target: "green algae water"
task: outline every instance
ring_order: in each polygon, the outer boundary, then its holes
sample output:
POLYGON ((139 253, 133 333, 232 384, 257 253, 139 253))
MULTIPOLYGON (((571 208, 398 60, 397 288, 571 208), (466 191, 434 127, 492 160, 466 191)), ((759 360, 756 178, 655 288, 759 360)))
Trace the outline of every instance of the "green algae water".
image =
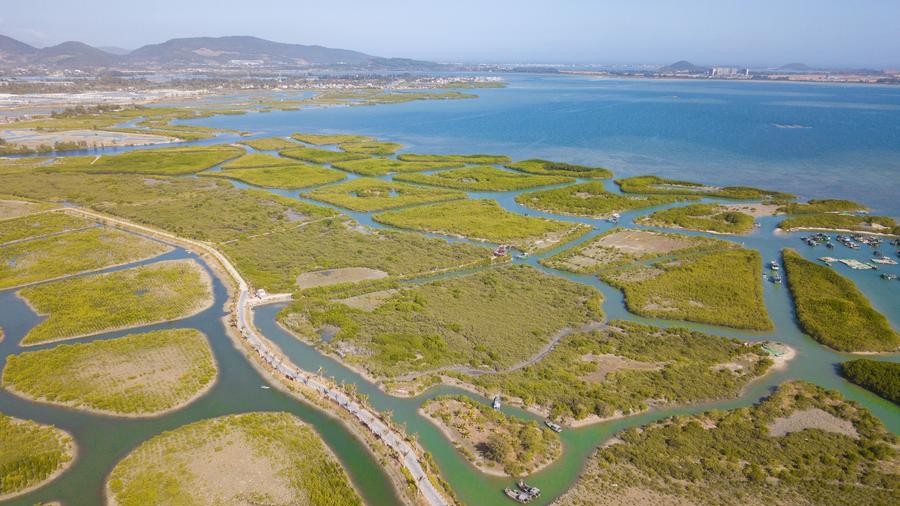
MULTIPOLYGON (((508 89, 477 90, 478 100, 425 102, 375 107, 321 109, 209 118, 193 123, 255 132, 254 136, 286 135, 297 131, 361 133, 403 143, 409 152, 509 154, 515 158, 543 157, 567 162, 606 165, 619 177, 648 173, 715 184, 744 184, 793 192, 804 198, 836 197, 854 199, 883 214, 900 216, 900 88, 779 83, 608 81, 579 78, 512 76, 508 89)), ((222 328, 224 287, 216 280, 216 305, 199 315, 175 322, 82 339, 102 339, 154 328, 195 327, 208 334, 221 371, 212 392, 183 409, 158 418, 135 420, 98 416, 26 401, 0 390, 0 412, 56 425, 72 433, 79 447, 79 459, 56 481, 34 492, 2 504, 31 505, 38 501, 61 500, 68 505, 102 505, 104 479, 115 464, 137 445, 156 434, 199 419, 255 410, 290 411, 315 427, 342 462, 368 504, 381 506, 398 503, 380 466, 351 435, 325 414, 273 389, 259 389, 265 382, 234 347, 222 328)), ((893 433, 900 433, 900 407, 840 378, 838 365, 854 356, 832 351, 800 332, 786 286, 764 282, 765 303, 776 329, 765 332, 741 331, 722 327, 639 317, 628 312, 621 293, 594 278, 541 267, 538 260, 596 236, 614 226, 604 221, 552 214, 525 208, 514 202, 518 192, 472 193, 470 197, 495 199, 507 211, 589 224, 593 231, 554 250, 515 261, 597 288, 604 296, 603 312, 608 320, 625 319, 655 325, 684 327, 747 340, 770 339, 785 342, 798 352, 790 364, 750 384, 738 399, 656 410, 609 422, 562 431, 564 453, 558 461, 527 479, 545 492, 534 504, 546 505, 570 486, 595 448, 616 432, 674 415, 747 406, 770 394, 779 383, 799 378, 833 390, 871 410, 893 433)), ((255 309, 255 324, 299 366, 355 385, 378 410, 390 410, 394 420, 407 428, 434 457, 441 472, 465 505, 513 505, 501 492, 512 480, 483 475, 464 460, 437 428, 416 413, 423 401, 447 393, 461 393, 485 402, 489 400, 443 385, 408 400, 389 396, 347 368, 283 331, 275 322, 279 304, 255 309)), ((798 234, 775 234, 778 218, 759 218, 760 227, 747 236, 716 236, 760 251, 764 262, 780 258, 781 249, 791 246, 811 261, 824 254, 867 261, 872 250, 808 248, 798 234)), ((900 283, 880 280, 879 272, 900 273, 899 266, 884 266, 877 272, 834 267, 854 282, 895 328, 900 328, 900 283)), ((8 334, 0 346, 0 359, 23 350, 16 343, 40 319, 9 290, 0 292, 0 324, 8 334)), ((337 208, 366 226, 381 227, 370 215, 337 208)), ((634 218, 655 209, 624 213, 618 226, 659 229, 634 225, 634 218)), ((181 249, 150 261, 195 256, 181 249)), ((303 191, 268 191, 308 201, 303 191)), ((506 406, 503 411, 526 419, 535 416, 506 406)), ((900 354, 877 356, 881 360, 900 361, 900 354)), ((224 136, 214 142, 238 139, 224 136)))

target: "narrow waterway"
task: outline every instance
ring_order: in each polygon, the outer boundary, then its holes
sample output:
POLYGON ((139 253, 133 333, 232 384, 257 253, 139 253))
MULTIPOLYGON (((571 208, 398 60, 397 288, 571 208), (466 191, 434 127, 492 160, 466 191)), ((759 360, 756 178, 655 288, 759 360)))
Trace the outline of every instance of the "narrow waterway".
MULTIPOLYGON (((195 328, 205 333, 211 345, 219 370, 216 384, 206 395, 182 409, 159 417, 137 419, 98 415, 58 406, 28 401, 0 389, 0 413, 53 425, 72 433, 78 447, 78 457, 69 469, 53 482, 31 493, 2 502, 9 505, 30 506, 36 503, 60 500, 67 506, 96 506, 105 503, 104 490, 105 480, 115 464, 141 443, 157 434, 192 422, 230 414, 254 411, 283 411, 292 413, 315 428, 348 471, 354 484, 368 504, 395 504, 399 501, 380 465, 360 442, 335 419, 321 411, 273 388, 263 389, 268 383, 238 350, 226 333, 222 320, 227 293, 226 288, 199 256, 180 248, 154 258, 99 271, 108 272, 168 260, 189 258, 203 265, 213 280, 214 303, 210 308, 185 319, 69 340, 64 343, 86 342, 113 338, 132 333, 169 328, 195 328)), ((52 347, 60 343, 22 348, 18 344, 23 336, 44 318, 32 311, 17 294, 17 289, 0 291, 0 325, 7 335, 0 345, 0 367, 4 366, 8 355, 52 347)))

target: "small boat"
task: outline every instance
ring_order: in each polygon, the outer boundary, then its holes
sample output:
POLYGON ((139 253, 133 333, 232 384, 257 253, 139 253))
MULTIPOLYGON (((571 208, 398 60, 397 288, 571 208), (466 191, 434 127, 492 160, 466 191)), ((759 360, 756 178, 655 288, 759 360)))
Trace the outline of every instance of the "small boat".
POLYGON ((770 277, 770 281, 773 283, 777 284, 781 284, 782 283, 782 279, 780 275, 776 274, 774 274, 770 277))
POLYGON ((517 485, 518 489, 524 492, 532 497, 536 497, 540 495, 541 491, 539 488, 529 485, 522 480, 518 480, 517 485))
POLYGON ((898 262, 888 257, 876 257, 878 258, 873 258, 871 261, 875 263, 887 265, 896 265, 899 263, 898 262))
POLYGON ((560 425, 546 419, 545 424, 546 426, 555 432, 560 433, 562 432, 562 428, 560 425))
POLYGON ((526 493, 515 490, 511 488, 505 488, 504 491, 505 495, 511 499, 520 503, 526 503, 530 502, 533 498, 526 493))
POLYGON ((266 389, 266 390, 270 389, 270 387, 265 385, 261 385, 260 388, 262 389, 266 389))
POLYGON ((835 248, 834 247, 834 244, 830 242, 826 243, 826 248, 831 249, 835 248))
POLYGON ((499 257, 506 256, 508 251, 508 249, 506 245, 500 245, 493 252, 494 256, 499 257))
POLYGON ((885 280, 894 280, 898 279, 898 276, 894 274, 890 273, 882 273, 880 277, 885 280))
POLYGON ((771 261, 769 265, 770 269, 774 271, 778 271, 780 267, 779 267, 778 263, 774 260, 772 261, 771 261))
POLYGON ((527 252, 523 252, 516 255, 517 260, 518 259, 524 259, 528 257, 528 253, 527 252))
POLYGON ((497 395, 493 398, 492 403, 492 408, 495 409, 499 410, 501 407, 501 400, 500 395, 497 395))

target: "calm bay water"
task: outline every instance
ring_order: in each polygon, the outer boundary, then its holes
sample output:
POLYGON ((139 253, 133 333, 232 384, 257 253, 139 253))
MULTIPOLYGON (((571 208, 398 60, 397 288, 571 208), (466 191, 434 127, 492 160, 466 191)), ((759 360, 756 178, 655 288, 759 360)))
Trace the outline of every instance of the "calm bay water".
POLYGON ((299 130, 361 133, 401 142, 412 152, 472 153, 485 152, 508 154, 516 158, 541 157, 610 167, 618 177, 652 173, 664 176, 692 178, 715 184, 746 184, 785 190, 807 198, 837 197, 861 200, 878 212, 900 217, 900 87, 754 82, 633 80, 607 80, 579 77, 505 75, 509 88, 468 90, 481 96, 475 100, 426 101, 386 106, 344 107, 208 118, 193 123, 242 130, 261 135, 286 135, 299 130))
MULTIPOLYGON (((539 157, 607 166, 620 176, 650 173, 720 184, 746 184, 793 192, 805 198, 840 197, 861 201, 881 213, 900 217, 900 88, 801 84, 600 80, 577 77, 514 76, 506 89, 475 90, 478 100, 436 101, 372 107, 346 107, 207 118, 194 123, 253 132, 254 137, 289 134, 297 131, 362 133, 402 143, 412 152, 509 154, 515 158, 539 157)), ((194 326, 208 333, 222 371, 217 385, 208 395, 174 414, 147 420, 124 420, 27 402, 0 390, 0 411, 57 425, 74 433, 82 452, 73 468, 54 483, 9 504, 29 505, 39 500, 62 499, 68 505, 101 503, 103 480, 114 464, 136 445, 155 434, 199 419, 252 410, 287 410, 314 425, 348 468, 354 483, 372 506, 397 502, 377 464, 349 434, 324 415, 276 391, 259 389, 264 380, 250 367, 224 334, 221 320, 225 289, 216 283, 217 304, 202 314, 164 326, 194 326)), ((569 486, 594 448, 616 431, 676 414, 751 405, 785 380, 804 379, 831 388, 871 409, 894 433, 900 432, 900 408, 842 380, 836 373, 836 366, 851 356, 830 351, 803 334, 797 326, 786 287, 765 283, 766 304, 777 329, 763 333, 640 318, 627 312, 621 293, 589 276, 579 276, 540 267, 536 261, 549 252, 523 261, 546 272, 593 286, 603 293, 605 316, 665 325, 679 325, 750 340, 777 339, 797 348, 799 354, 789 367, 752 384, 740 399, 659 411, 562 433, 565 452, 561 460, 528 479, 546 491, 537 503, 546 504, 569 486)), ((274 323, 279 306, 267 306, 256 309, 257 326, 300 366, 311 371, 323 367, 328 375, 356 384, 377 408, 392 411, 435 457, 441 471, 467 505, 511 504, 500 492, 511 480, 484 476, 466 462, 436 428, 415 413, 424 399, 457 390, 441 386, 411 400, 386 396, 356 374, 285 333, 274 323)), ((881 281, 875 272, 838 269, 852 279, 896 328, 900 327, 900 283, 881 281)), ((726 238, 759 250, 765 261, 777 258, 782 247, 794 247, 811 260, 826 252, 805 247, 794 234, 775 235, 778 218, 763 218, 759 229, 749 236, 726 238)), ((16 343, 39 319, 9 291, 0 291, 0 323, 7 331, 7 339, 0 344, 0 358, 22 351, 16 343)), ((587 223, 595 228, 578 243, 613 226, 603 221, 552 215, 528 209, 528 214, 587 223)), ((493 198, 511 212, 527 212, 514 201, 515 192, 470 194, 479 198, 493 198)), ((852 251, 841 246, 830 255, 868 260, 870 250, 852 251)), ((366 225, 378 226, 368 213, 346 213, 366 225)), ((623 214, 623 224, 628 225, 647 210, 623 214)), ((301 192, 272 190, 289 197, 304 198, 301 192)), ((164 258, 193 256, 179 249, 164 258)), ((504 407, 509 414, 534 418, 519 410, 504 407)), ((115 338, 121 331, 83 340, 115 338)), ((900 266, 882 269, 900 274, 900 266)), ((237 139, 225 134, 217 142, 237 139)), ((898 355, 881 358, 898 361, 898 355)))

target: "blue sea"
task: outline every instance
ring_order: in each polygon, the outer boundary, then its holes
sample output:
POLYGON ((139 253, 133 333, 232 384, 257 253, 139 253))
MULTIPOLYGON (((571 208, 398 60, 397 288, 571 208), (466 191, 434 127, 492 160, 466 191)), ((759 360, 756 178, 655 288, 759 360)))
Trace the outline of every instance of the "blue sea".
POLYGON ((877 213, 900 217, 900 87, 807 83, 605 79, 592 77, 508 74, 508 88, 465 90, 479 95, 479 99, 412 102, 406 104, 316 109, 208 118, 196 123, 253 132, 257 135, 285 135, 295 131, 326 132, 357 132, 403 143, 410 152, 499 153, 519 158, 540 157, 570 162, 607 166, 619 177, 650 173, 716 184, 751 185, 792 192, 804 198, 849 198, 867 204, 877 213))

